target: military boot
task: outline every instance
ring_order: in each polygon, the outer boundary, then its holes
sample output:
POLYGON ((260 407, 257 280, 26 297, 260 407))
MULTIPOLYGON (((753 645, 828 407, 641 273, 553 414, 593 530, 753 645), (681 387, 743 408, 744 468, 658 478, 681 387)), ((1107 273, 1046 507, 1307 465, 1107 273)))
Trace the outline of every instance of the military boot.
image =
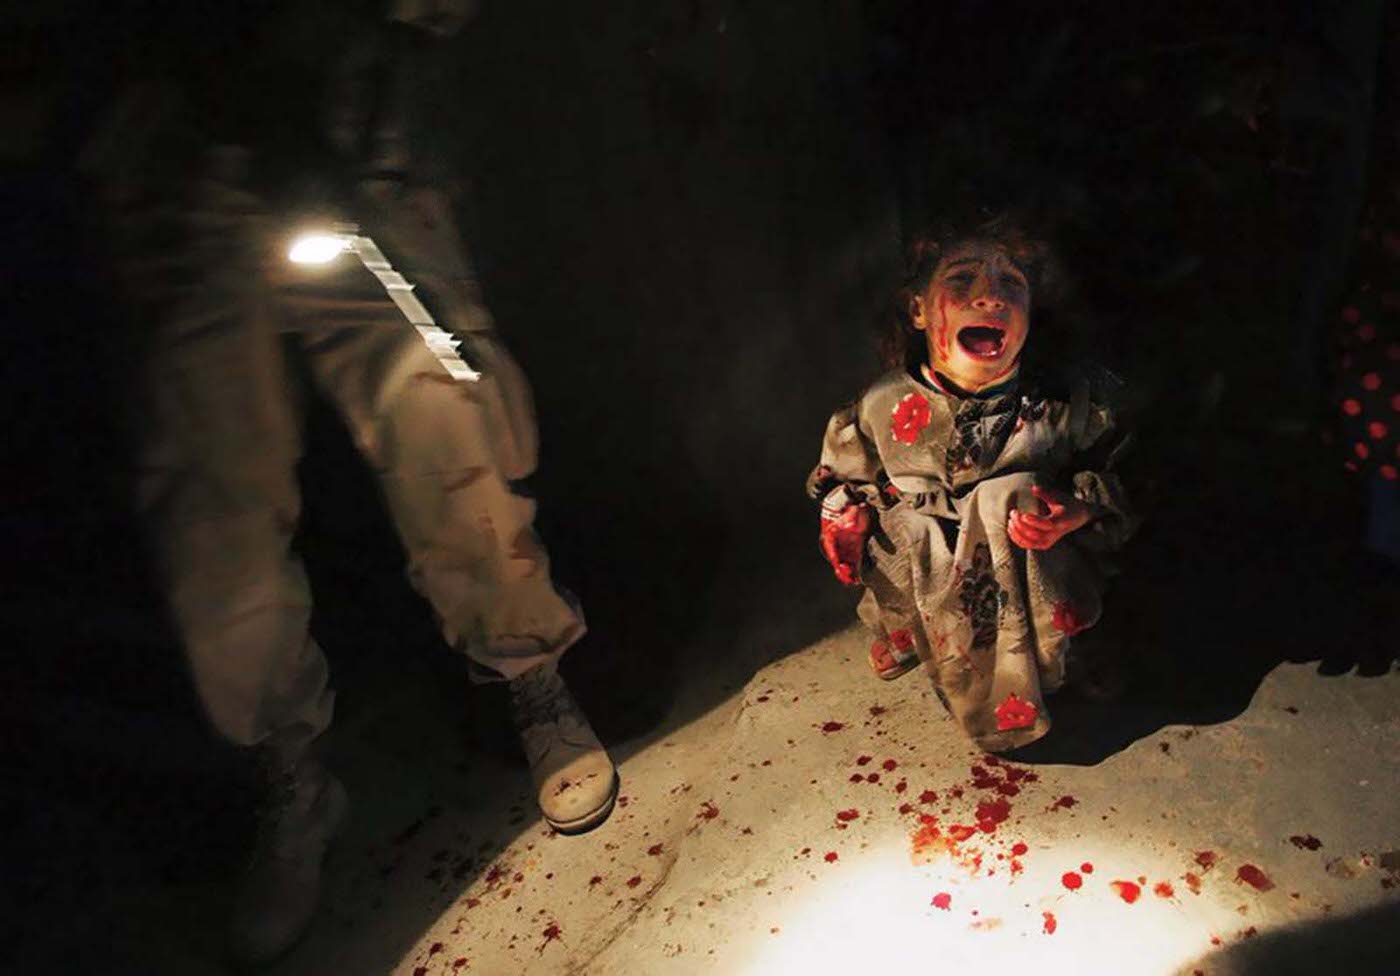
POLYGON ((265 798, 259 810, 258 832, 251 858, 239 887, 229 927, 230 953, 241 963, 255 965, 270 962, 289 950, 301 937, 315 914, 320 894, 322 866, 328 847, 348 816, 349 800, 344 786, 316 760, 304 757, 292 762, 270 760, 264 766, 265 798))
POLYGON ((619 779, 614 765, 553 664, 536 667, 509 682, 513 717, 530 766, 539 806, 546 820, 559 832, 569 834, 585 832, 602 823, 611 813, 619 791, 619 779))

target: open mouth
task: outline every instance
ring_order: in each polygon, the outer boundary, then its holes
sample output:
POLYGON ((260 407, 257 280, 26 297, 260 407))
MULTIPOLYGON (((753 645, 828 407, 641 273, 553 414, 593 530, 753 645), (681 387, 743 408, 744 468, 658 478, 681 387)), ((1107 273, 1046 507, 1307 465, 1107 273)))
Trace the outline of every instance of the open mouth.
POLYGON ((957 342, 967 352, 974 357, 988 359, 995 359, 1002 353, 1005 343, 1005 330, 990 323, 962 328, 957 334, 957 342))

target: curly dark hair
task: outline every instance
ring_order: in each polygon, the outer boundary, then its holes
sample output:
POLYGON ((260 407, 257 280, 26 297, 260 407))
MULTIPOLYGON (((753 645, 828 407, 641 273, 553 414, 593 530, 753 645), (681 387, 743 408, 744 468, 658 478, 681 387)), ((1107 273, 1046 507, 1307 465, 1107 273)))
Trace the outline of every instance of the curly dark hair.
POLYGON ((1059 296, 1062 278, 1048 241, 1033 236, 1025 229, 1027 221, 1021 214, 1012 211, 992 212, 979 210, 967 216, 946 218, 931 222, 910 236, 906 250, 906 275, 901 286, 893 296, 887 313, 879 326, 878 344, 881 360, 887 368, 905 367, 913 370, 926 361, 927 347, 923 332, 914 328, 910 315, 911 299, 924 292, 941 259, 956 247, 971 242, 995 244, 1004 248, 1012 260, 1026 276, 1036 314, 1037 331, 1044 327, 1047 312, 1059 296))

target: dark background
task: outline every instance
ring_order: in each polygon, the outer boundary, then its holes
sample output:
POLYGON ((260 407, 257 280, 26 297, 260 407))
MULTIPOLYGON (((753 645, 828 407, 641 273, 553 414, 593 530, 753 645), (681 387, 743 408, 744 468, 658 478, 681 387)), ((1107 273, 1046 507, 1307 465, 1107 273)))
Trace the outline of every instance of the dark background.
MULTIPOLYGON (((1120 622, 1106 622, 1136 671, 1129 707, 1064 722, 1069 759, 1089 762, 1166 721, 1214 721, 1239 713, 1265 671, 1285 658, 1383 671, 1393 650, 1393 590, 1360 555, 1361 495, 1324 439, 1330 412, 1327 343, 1366 186, 1385 4, 1011 4, 714 0, 558 3, 492 1, 455 40, 427 107, 464 194, 463 220, 493 314, 535 384, 544 458, 533 485, 558 578, 582 597, 593 632, 565 666, 613 742, 717 701, 725 684, 851 620, 851 596, 826 579, 803 486, 828 414, 878 372, 871 331, 900 275, 900 235, 924 216, 974 202, 1031 206, 1058 247, 1073 291, 1034 341, 1099 359, 1126 379, 1124 407, 1139 431, 1131 478, 1148 521, 1115 598, 1120 622)), ((133 858, 171 873, 225 870, 245 826, 226 801, 244 766, 205 731, 168 633, 129 510, 129 434, 121 419, 141 325, 118 315, 88 229, 93 197, 71 163, 114 84, 124 44, 157 28, 76 3, 7 18, 4 150, 7 274, 0 384, 6 428, 3 498, 5 719, 12 728, 4 800, 20 812, 14 894, 39 912, 133 858)), ((425 607, 404 585, 393 531, 335 416, 312 399, 301 539, 318 597, 315 630, 331 658, 346 709, 403 654, 430 656, 453 679, 462 671, 441 649, 425 607)), ((219 15, 188 5, 218 35, 219 15)))

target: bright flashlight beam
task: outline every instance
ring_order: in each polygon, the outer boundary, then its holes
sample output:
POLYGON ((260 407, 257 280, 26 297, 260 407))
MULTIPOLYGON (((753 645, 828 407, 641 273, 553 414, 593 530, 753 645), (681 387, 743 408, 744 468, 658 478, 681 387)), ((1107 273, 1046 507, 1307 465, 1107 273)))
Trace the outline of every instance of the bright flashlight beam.
POLYGON ((288 259, 294 263, 314 265, 328 263, 351 247, 352 241, 345 235, 317 233, 302 236, 295 241, 288 252, 288 259))

